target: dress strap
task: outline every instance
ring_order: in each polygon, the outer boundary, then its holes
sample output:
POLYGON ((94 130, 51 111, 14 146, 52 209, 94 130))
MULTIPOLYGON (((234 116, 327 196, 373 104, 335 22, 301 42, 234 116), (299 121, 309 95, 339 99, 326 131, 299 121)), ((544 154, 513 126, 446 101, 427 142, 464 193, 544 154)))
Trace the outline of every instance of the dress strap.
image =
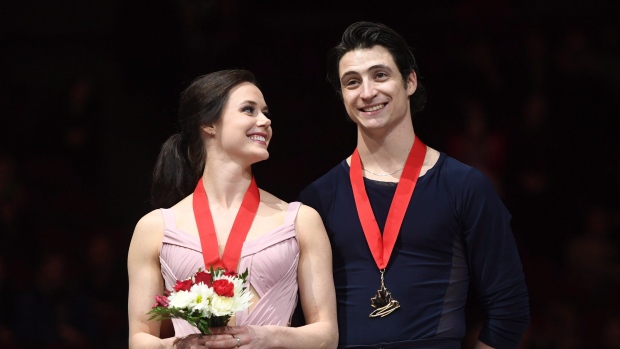
POLYGON ((172 209, 166 209, 162 208, 161 210, 164 220, 165 225, 165 229, 172 229, 176 228, 176 223, 174 213, 172 209))
POLYGON ((295 223, 295 221, 298 211, 301 206, 302 202, 292 202, 288 204, 287 212, 285 218, 284 225, 291 225, 295 223))

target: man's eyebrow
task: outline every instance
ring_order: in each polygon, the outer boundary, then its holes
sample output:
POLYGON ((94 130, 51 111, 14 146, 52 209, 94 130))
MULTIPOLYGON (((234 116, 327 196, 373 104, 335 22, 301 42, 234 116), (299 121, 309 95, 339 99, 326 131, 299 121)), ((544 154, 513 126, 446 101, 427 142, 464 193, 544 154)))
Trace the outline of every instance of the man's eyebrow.
MULTIPOLYGON (((377 64, 368 68, 367 71, 371 71, 379 69, 385 69, 391 71, 393 70, 388 66, 384 64, 377 64)), ((351 70, 346 72, 341 76, 340 80, 342 80, 348 76, 351 75, 355 75, 359 73, 356 71, 351 70)))
POLYGON ((390 71, 392 70, 389 66, 382 64, 378 64, 374 65, 369 68, 368 67, 368 71, 370 71, 378 69, 385 69, 390 71))
POLYGON ((341 81, 347 77, 347 76, 351 75, 355 75, 359 74, 355 71, 348 71, 346 72, 342 75, 340 79, 341 81))

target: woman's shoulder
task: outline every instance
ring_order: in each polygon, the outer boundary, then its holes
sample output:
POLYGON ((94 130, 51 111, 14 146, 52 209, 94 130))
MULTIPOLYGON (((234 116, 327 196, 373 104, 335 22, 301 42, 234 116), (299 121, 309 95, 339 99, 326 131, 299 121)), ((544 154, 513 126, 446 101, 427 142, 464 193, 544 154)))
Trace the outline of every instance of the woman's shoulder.
POLYGON ((171 207, 170 208, 174 213, 175 217, 179 219, 183 219, 186 215, 191 213, 193 216, 193 194, 190 194, 171 207))
POLYGON ((143 216, 137 223, 132 236, 129 252, 130 256, 149 256, 147 258, 154 258, 156 255, 163 236, 164 228, 164 219, 160 209, 156 209, 143 216))
POLYGON ((320 216, 316 210, 310 206, 302 204, 301 205, 298 212, 298 221, 303 224, 315 224, 319 223, 322 224, 322 220, 320 216))
MULTIPOLYGON (((261 194, 261 203, 268 205, 268 206, 284 212, 288 211, 289 207, 293 202, 290 203, 281 199, 270 193, 261 189, 260 196, 261 194)), ((297 203, 300 205, 297 216, 303 220, 309 220, 320 219, 320 217, 315 209, 300 202, 297 203)))
POLYGON ((320 239, 326 239, 327 237, 326 231, 321 218, 317 211, 312 207, 302 204, 299 209, 295 223, 295 228, 297 233, 297 237, 301 247, 303 249, 309 245, 313 244, 320 239))
POLYGON ((262 189, 260 189, 260 199, 261 203, 278 210, 285 211, 287 210, 289 203, 266 191, 262 189))
POLYGON ((164 227, 164 219, 160 209, 156 209, 141 217, 137 223, 134 231, 134 235, 141 235, 148 234, 154 231, 163 231, 164 227))

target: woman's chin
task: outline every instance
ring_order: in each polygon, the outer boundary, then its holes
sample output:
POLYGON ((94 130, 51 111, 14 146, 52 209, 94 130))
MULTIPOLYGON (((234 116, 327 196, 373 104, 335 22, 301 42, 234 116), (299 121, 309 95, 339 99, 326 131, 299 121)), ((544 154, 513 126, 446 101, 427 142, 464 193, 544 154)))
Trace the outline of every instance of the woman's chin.
POLYGON ((252 156, 252 160, 251 163, 253 164, 261 162, 266 160, 269 158, 269 154, 266 150, 263 154, 254 154, 256 155, 252 156))

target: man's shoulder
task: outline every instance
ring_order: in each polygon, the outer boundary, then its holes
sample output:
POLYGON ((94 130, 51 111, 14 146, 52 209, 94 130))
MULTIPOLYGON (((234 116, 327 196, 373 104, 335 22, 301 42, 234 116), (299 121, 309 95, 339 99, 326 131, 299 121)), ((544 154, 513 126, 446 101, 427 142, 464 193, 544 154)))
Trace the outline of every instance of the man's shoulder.
POLYGON ((299 201, 316 209, 319 213, 323 213, 331 204, 331 202, 340 184, 348 180, 348 166, 345 161, 342 161, 327 172, 304 188, 301 192, 298 198, 299 201))
POLYGON ((479 170, 474 167, 464 163, 444 153, 443 154, 443 160, 440 165, 442 174, 449 180, 461 180, 474 177, 485 176, 479 170))
POLYGON ((345 160, 343 160, 324 174, 317 179, 310 183, 304 190, 311 188, 318 189, 326 189, 333 188, 335 184, 344 180, 348 178, 348 166, 345 160))
POLYGON ((445 174, 451 177, 458 177, 466 174, 476 170, 475 168, 460 161, 444 153, 443 154, 443 160, 441 166, 445 174))
POLYGON ((465 192, 482 190, 486 191, 495 189, 492 182, 481 170, 466 164, 456 159, 444 154, 444 159, 441 166, 442 175, 448 187, 454 192, 465 192))

